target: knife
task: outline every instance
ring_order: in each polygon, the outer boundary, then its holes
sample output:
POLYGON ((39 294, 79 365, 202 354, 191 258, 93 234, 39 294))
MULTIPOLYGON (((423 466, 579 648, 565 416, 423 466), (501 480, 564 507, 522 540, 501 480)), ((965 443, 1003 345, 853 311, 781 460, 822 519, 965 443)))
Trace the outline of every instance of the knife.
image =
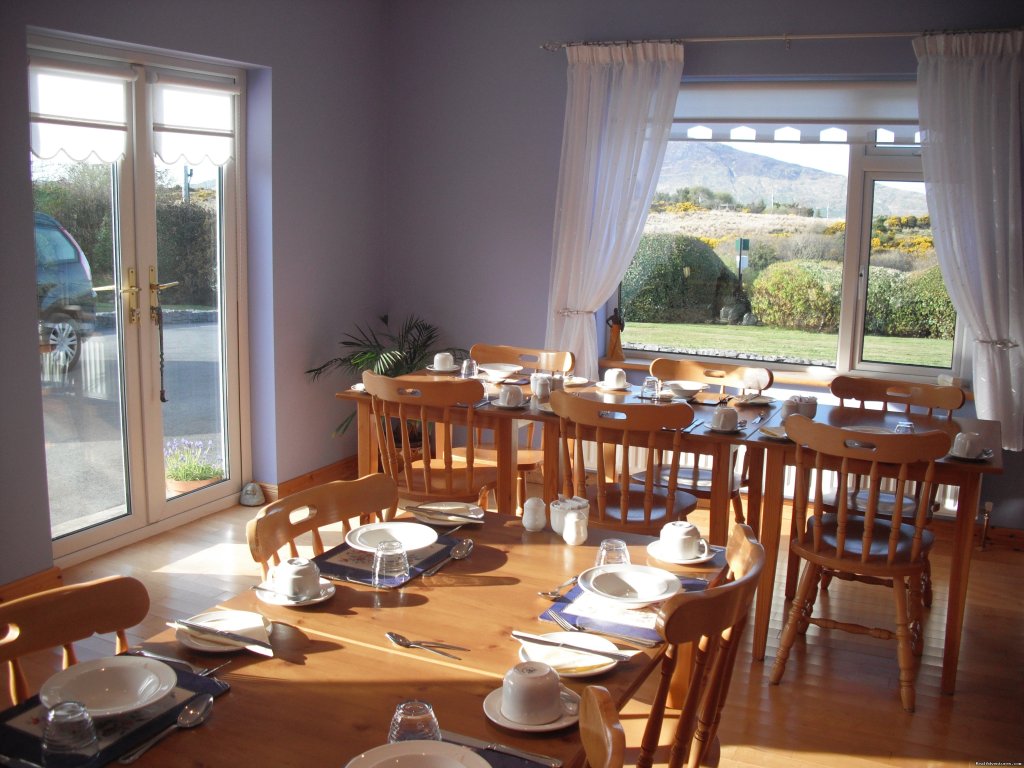
POLYGON ((441 735, 443 741, 482 750, 486 750, 508 755, 539 763, 550 768, 561 768, 563 762, 559 759, 537 753, 521 750, 508 746, 442 730, 441 735))
POLYGON ((232 641, 253 652, 270 657, 274 656, 273 646, 267 642, 236 633, 185 620, 181 619, 166 623, 169 627, 186 630, 195 634, 204 635, 232 641))
POLYGON ((449 518, 471 522, 484 523, 484 515, 477 516, 434 508, 429 505, 410 505, 405 507, 405 511, 418 512, 429 517, 435 517, 440 519, 449 518))
POLYGON ((590 654, 605 657, 617 661, 627 661, 631 659, 633 654, 594 649, 582 646, 552 640, 538 636, 513 630, 512 637, 518 640, 546 646, 563 648, 568 650, 590 654))
POLYGON ((19 757, 11 757, 6 755, 0 754, 0 765, 6 766, 10 766, 10 768, 43 768, 39 764, 19 757))

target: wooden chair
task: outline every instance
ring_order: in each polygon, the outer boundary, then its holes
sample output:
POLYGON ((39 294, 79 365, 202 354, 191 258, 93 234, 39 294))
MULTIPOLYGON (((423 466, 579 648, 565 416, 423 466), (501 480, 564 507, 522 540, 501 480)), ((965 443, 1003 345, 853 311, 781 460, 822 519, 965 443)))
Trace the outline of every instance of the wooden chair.
POLYGON ((362 524, 390 519, 397 509, 398 497, 396 484, 391 477, 381 474, 374 474, 350 481, 340 480, 326 483, 294 493, 263 506, 246 525, 246 536, 253 559, 259 564, 264 579, 268 578, 270 567, 289 557, 298 557, 297 539, 310 533, 313 556, 325 552, 321 529, 332 524, 340 524, 342 535, 351 529, 353 519, 362 524), (289 551, 282 557, 281 550, 286 547, 289 551))
POLYGON ((464 427, 466 435, 472 435, 477 425, 475 404, 483 398, 484 390, 481 381, 469 379, 439 379, 421 376, 391 378, 366 371, 362 374, 366 392, 371 395, 371 409, 383 472, 394 480, 400 497, 413 502, 456 501, 475 503, 486 508, 488 490, 497 486, 497 470, 495 466, 480 466, 475 462, 474 440, 467 440, 464 451, 456 454, 454 439, 456 427, 464 427), (413 444, 414 427, 420 430, 419 445, 413 444))
POLYGON ((915 656, 922 650, 921 625, 923 610, 921 579, 927 552, 935 539, 926 526, 935 460, 947 454, 951 438, 943 431, 903 434, 880 434, 835 427, 795 415, 786 418, 786 433, 796 444, 796 487, 792 517, 798 522, 797 536, 791 540, 791 552, 806 562, 782 635, 770 681, 779 684, 796 634, 803 634, 809 624, 897 641, 901 700, 905 711, 914 711, 915 656), (895 601, 896 630, 873 628, 812 615, 821 574, 890 587, 895 601), (811 474, 834 470, 842 488, 854 472, 867 478, 867 503, 863 511, 850 508, 847 495, 839 495, 834 513, 828 509, 819 483, 812 488, 811 474), (887 477, 896 479, 895 502, 890 520, 878 515, 878 500, 887 477), (905 487, 914 475, 921 477, 922 492, 913 506, 904 507, 905 487))
MULTIPOLYGON (((523 366, 525 376, 535 372, 567 373, 573 369, 575 362, 574 355, 570 352, 503 345, 475 344, 470 351, 470 357, 480 364, 493 363, 517 364, 523 366)), ((525 429, 525 442, 517 451, 517 497, 520 508, 526 499, 526 476, 528 472, 541 470, 542 466, 543 451, 534 447, 535 421, 526 421, 522 424, 525 429)), ((479 434, 476 449, 476 460, 480 465, 497 463, 497 450, 492 441, 488 442, 479 434)))
POLYGON ((550 403, 554 412, 560 419, 560 449, 565 470, 563 474, 564 493, 588 498, 591 503, 591 524, 608 528, 628 530, 656 535, 666 522, 685 518, 696 506, 697 498, 678 489, 675 480, 678 466, 682 429, 693 421, 693 410, 688 404, 612 404, 578 396, 565 391, 552 392, 550 403), (673 471, 666 486, 658 485, 656 468, 665 438, 671 440, 669 464, 673 471), (630 474, 630 450, 645 449, 646 471, 639 480, 630 474), (596 472, 587 472, 585 448, 587 444, 593 445, 596 472))
POLYGON ((626 739, 615 704, 607 688, 595 685, 585 687, 581 697, 579 721, 579 730, 588 765, 592 768, 622 768, 624 764, 626 739))
POLYGON ((757 541, 750 527, 738 523, 732 529, 726 551, 727 565, 723 572, 705 591, 679 593, 661 606, 658 613, 656 628, 667 643, 659 683, 642 740, 638 768, 651 768, 658 745, 668 698, 680 653, 680 646, 690 643, 693 649, 689 682, 667 762, 670 768, 713 763, 718 751, 717 731, 729 689, 733 669, 752 602, 765 561, 764 549, 757 541))
MULTIPOLYGON (((966 393, 960 387, 870 378, 860 376, 840 375, 830 383, 830 392, 839 399, 842 406, 906 413, 921 413, 951 420, 954 412, 963 406, 966 400, 966 393)), ((847 489, 848 503, 852 509, 864 511, 867 501, 867 492, 862 489, 862 477, 853 476, 847 489)), ((924 604, 929 607, 932 603, 932 588, 930 564, 926 557, 922 584, 924 604)), ((878 515, 891 516, 896 497, 890 492, 881 492, 878 501, 878 515)), ((916 503, 919 487, 912 483, 904 506, 916 503)), ((929 519, 937 508, 936 501, 938 490, 936 485, 929 500, 929 519)), ((821 587, 826 590, 831 577, 825 575, 821 587)), ((835 495, 829 501, 835 506, 835 495)))
MULTIPOLYGON (((665 358, 657 358, 650 363, 650 374, 662 381, 679 380, 695 381, 708 384, 710 389, 721 395, 734 394, 728 390, 735 390, 736 394, 752 389, 760 391, 771 387, 774 382, 773 372, 765 368, 665 358)), ((681 458, 677 482, 679 487, 701 499, 709 500, 711 488, 711 469, 705 460, 702 467, 701 457, 707 454, 687 453, 681 458)), ((749 474, 744 453, 744 459, 738 472, 734 472, 730 493, 735 522, 745 522, 741 491, 748 482, 749 474)), ((662 481, 667 483, 667 478, 663 477, 662 481)))
POLYGON ((28 595, 0 604, 0 660, 7 663, 11 704, 17 704, 29 697, 28 685, 19 660, 28 654, 62 646, 64 669, 78 662, 73 644, 97 634, 116 633, 116 653, 124 653, 129 647, 125 630, 142 622, 149 611, 150 601, 145 585, 136 578, 125 576, 110 576, 87 582, 60 587, 28 595))

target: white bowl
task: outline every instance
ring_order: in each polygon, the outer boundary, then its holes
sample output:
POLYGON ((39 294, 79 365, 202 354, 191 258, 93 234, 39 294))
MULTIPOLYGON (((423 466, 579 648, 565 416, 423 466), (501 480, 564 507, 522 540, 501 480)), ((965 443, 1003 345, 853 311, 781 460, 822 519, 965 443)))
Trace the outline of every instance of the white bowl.
POLYGON ((669 387, 676 396, 685 398, 689 398, 706 389, 708 385, 701 382, 682 380, 670 380, 663 383, 669 387))
POLYGON ((490 379, 494 381, 502 380, 522 370, 522 366, 515 364, 493 363, 482 363, 478 365, 479 370, 485 374, 490 379))

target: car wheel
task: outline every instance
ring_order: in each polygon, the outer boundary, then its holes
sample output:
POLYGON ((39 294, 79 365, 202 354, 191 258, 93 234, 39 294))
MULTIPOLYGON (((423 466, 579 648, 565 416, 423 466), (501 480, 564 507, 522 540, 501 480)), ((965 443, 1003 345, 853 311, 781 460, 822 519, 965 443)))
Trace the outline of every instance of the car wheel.
POLYGON ((49 328, 48 340, 52 347, 53 361, 62 368, 70 370, 76 366, 80 358, 82 341, 80 331, 76 322, 71 318, 62 314, 54 314, 46 324, 49 328))

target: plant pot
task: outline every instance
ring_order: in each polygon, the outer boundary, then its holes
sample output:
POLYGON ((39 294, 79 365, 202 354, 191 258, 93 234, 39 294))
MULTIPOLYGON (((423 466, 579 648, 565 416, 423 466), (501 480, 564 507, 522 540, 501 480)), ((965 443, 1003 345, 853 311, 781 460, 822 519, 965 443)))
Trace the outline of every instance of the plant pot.
POLYGON ((222 477, 199 480, 189 480, 187 481, 165 478, 165 487, 168 496, 182 495, 205 487, 221 481, 222 477))

